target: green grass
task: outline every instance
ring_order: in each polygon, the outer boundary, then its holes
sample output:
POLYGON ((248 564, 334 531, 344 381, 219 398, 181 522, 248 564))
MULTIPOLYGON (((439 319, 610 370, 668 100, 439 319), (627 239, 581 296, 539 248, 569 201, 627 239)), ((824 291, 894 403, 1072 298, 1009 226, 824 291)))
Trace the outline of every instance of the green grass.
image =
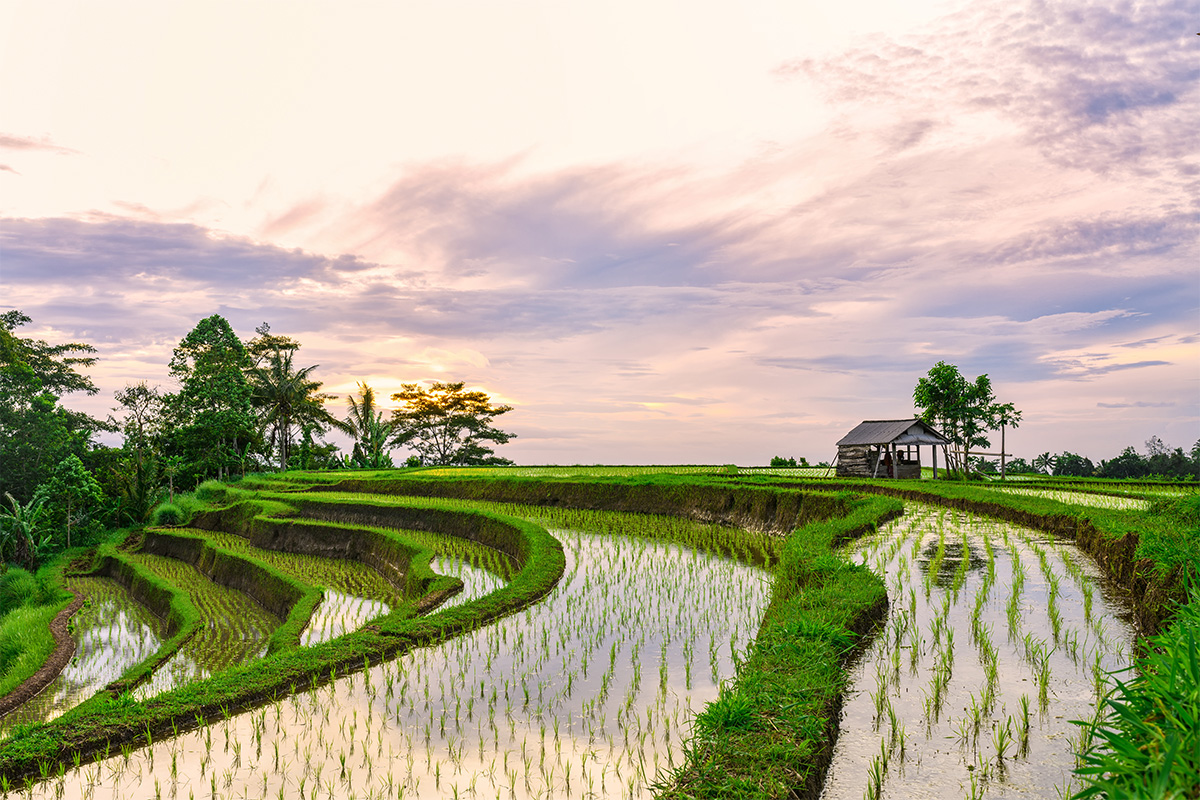
POLYGON ((25 606, 14 609, 0 619, 0 696, 6 695, 35 673, 49 657, 55 648, 55 642, 50 630, 50 624, 61 609, 58 605, 43 606, 25 606))
POLYGON ((1114 692, 1106 699, 1099 724, 1081 722, 1094 745, 1083 754, 1083 764, 1075 773, 1088 780, 1088 785, 1074 796, 1078 799, 1100 797, 1194 798, 1200 796, 1200 588, 1193 582, 1188 600, 1164 632, 1146 641, 1146 655, 1139 659, 1135 672, 1115 682, 1114 692))
POLYGON ((900 511, 900 503, 887 498, 867 498, 854 502, 847 517, 807 525, 788 537, 777 572, 771 601, 758 636, 738 674, 715 702, 699 715, 685 765, 657 788, 660 798, 777 798, 817 792, 831 753, 839 699, 846 685, 845 660, 887 602, 883 582, 866 568, 849 563, 834 552, 834 548, 900 511))
POLYGON ((7 695, 37 672, 54 651, 55 643, 49 627, 56 615, 71 603, 73 596, 62 587, 64 582, 61 572, 67 556, 62 556, 33 574, 18 568, 9 568, 0 578, 0 648, 0 697, 7 695))

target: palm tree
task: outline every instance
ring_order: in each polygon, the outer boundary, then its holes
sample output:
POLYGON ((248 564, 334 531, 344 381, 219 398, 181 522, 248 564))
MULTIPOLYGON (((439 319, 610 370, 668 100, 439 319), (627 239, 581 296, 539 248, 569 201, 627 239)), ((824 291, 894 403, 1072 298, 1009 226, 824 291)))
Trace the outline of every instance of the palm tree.
POLYGON ((1057 462, 1057 458, 1048 452, 1045 452, 1034 459, 1032 466, 1039 471, 1045 470, 1048 474, 1052 474, 1057 462))
POLYGON ((1016 409, 1013 403, 996 404, 992 410, 994 415, 993 424, 998 424, 1001 431, 1001 480, 1005 480, 1006 474, 1005 434, 1007 425, 1018 429, 1022 416, 1022 412, 1016 409))
POLYGON ((356 438, 351 459, 352 466, 367 468, 383 468, 393 466, 390 455, 387 451, 387 442, 393 431, 393 423, 384 420, 384 412, 376 409, 374 390, 364 382, 360 382, 358 399, 352 395, 348 397, 349 410, 344 429, 356 438))
POLYGON ((324 401, 334 397, 319 391, 323 383, 310 379, 310 374, 318 365, 296 370, 293 365, 293 350, 276 350, 267 354, 262 365, 252 369, 250 373, 251 383, 254 389, 253 402, 261 411, 259 423, 265 440, 278 455, 279 469, 287 469, 295 429, 315 426, 322 430, 333 427, 353 435, 349 426, 332 415, 324 406, 324 401))

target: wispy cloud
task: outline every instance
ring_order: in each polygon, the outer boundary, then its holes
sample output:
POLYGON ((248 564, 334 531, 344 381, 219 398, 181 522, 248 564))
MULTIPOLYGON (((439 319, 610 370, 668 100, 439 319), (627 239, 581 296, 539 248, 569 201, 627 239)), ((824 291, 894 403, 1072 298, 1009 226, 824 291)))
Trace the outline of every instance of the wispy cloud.
POLYGON ((79 151, 53 143, 47 136, 35 137, 22 136, 11 134, 0 133, 0 148, 15 150, 40 150, 64 154, 73 154, 79 151))
POLYGON ((139 218, 0 220, 6 300, 83 340, 117 343, 131 355, 113 379, 159 363, 199 317, 218 311, 246 335, 261 321, 300 338, 330 385, 348 387, 368 376, 379 384, 449 376, 485 385, 518 405, 513 456, 526 461, 753 460, 776 454, 827 457, 830 444, 860 419, 909 414, 914 381, 939 359, 954 362, 968 375, 990 374, 1002 395, 1027 411, 1020 433, 1036 451, 1070 449, 1102 457, 1154 433, 1180 440, 1196 422, 1195 264, 1200 257, 1200 170, 1195 167, 1199 73, 1177 32, 1188 17, 1186 3, 1103 6, 1091 4, 973 4, 922 34, 877 42, 830 59, 795 59, 777 70, 787 80, 812 80, 836 106, 836 122, 818 135, 780 143, 723 168, 629 161, 533 171, 520 157, 486 163, 463 158, 409 165, 378 195, 351 202, 314 194, 279 207, 251 240, 164 219, 134 202, 125 210, 139 218), (273 245, 277 237, 314 243, 301 250, 273 245), (1129 422, 1121 409, 1145 409, 1129 422))

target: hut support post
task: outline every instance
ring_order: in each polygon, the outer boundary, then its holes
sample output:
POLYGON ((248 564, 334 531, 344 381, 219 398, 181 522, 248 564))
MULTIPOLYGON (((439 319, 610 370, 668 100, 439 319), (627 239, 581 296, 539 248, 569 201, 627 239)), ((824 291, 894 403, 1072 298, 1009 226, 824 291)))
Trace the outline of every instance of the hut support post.
POLYGON ((932 446, 932 458, 933 476, 936 481, 938 476, 937 457, 937 448, 936 444, 932 446))

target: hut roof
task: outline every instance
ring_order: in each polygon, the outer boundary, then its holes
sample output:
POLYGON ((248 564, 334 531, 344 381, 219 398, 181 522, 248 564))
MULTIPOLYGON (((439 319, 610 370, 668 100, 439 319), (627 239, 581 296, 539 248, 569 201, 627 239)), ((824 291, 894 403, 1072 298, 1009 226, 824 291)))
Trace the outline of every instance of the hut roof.
POLYGON ((918 419, 911 418, 902 420, 874 420, 862 422, 836 443, 838 447, 850 445, 914 444, 948 444, 948 440, 935 429, 918 419))

